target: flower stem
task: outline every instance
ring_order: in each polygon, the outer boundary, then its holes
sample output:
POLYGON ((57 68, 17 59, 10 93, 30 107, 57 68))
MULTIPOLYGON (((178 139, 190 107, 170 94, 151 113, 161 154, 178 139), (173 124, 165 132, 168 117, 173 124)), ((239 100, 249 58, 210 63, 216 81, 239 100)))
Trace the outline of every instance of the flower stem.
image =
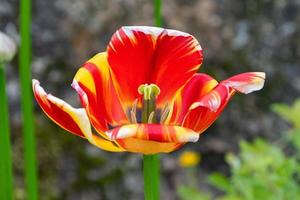
POLYGON ((0 62, 0 132, 0 187, 0 199, 11 200, 12 200, 13 196, 13 179, 12 166, 11 149, 10 138, 9 117, 8 106, 6 88, 5 71, 4 64, 0 62))
POLYGON ((159 187, 160 172, 159 155, 157 154, 153 155, 144 155, 143 160, 143 166, 144 180, 144 184, 145 200, 158 200, 159 198, 159 187))
POLYGON ((38 191, 36 161, 35 138, 34 134, 33 117, 32 91, 31 88, 31 71, 30 67, 31 63, 31 6, 31 0, 22 0, 20 3, 20 27, 21 41, 19 59, 21 91, 21 102, 22 112, 23 126, 24 148, 25 170, 25 183, 27 195, 27 199, 34 200, 38 200, 38 191))
POLYGON ((153 0, 154 2, 153 1, 154 5, 154 13, 155 21, 155 25, 159 27, 160 26, 162 25, 161 9, 161 0, 153 0))

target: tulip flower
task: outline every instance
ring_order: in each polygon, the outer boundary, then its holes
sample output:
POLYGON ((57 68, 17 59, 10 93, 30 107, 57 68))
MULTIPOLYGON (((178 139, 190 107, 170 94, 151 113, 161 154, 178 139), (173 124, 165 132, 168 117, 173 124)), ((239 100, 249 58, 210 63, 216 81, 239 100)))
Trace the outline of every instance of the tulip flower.
POLYGON ((83 108, 75 108, 64 101, 50 94, 46 93, 37 80, 33 80, 33 89, 36 100, 48 117, 61 127, 77 136, 82 137, 103 150, 115 152, 132 152, 146 154, 166 153, 171 152, 181 147, 188 142, 196 142, 201 134, 215 121, 224 109, 231 98, 236 93, 242 93, 247 94, 261 89, 264 85, 265 73, 261 72, 251 72, 239 74, 219 82, 207 74, 197 72, 203 60, 203 51, 197 40, 190 34, 179 31, 154 27, 138 26, 125 26, 114 32, 105 52, 99 53, 83 64, 76 74, 71 86, 77 91, 83 108))

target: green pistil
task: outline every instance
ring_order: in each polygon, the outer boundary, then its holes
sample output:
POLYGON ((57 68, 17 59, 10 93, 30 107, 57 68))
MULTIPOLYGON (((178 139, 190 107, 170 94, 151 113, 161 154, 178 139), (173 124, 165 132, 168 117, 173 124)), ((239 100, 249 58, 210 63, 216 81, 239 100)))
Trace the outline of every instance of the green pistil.
POLYGON ((138 90, 139 94, 143 95, 142 110, 142 123, 155 123, 156 119, 155 117, 156 103, 156 99, 160 92, 160 90, 158 86, 154 84, 149 84, 151 85, 146 84, 142 84, 144 85, 139 86, 138 90))
POLYGON ((138 90, 139 94, 143 95, 143 99, 145 100, 149 100, 157 97, 160 93, 160 88, 155 84, 149 84, 151 85, 145 84, 143 84, 139 86, 138 90))

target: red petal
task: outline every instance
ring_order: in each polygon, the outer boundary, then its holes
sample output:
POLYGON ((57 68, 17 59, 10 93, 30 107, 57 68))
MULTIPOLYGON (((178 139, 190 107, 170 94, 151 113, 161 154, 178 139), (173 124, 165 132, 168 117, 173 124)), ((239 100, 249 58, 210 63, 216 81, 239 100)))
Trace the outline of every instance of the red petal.
POLYGON ((129 124, 131 125, 126 125, 107 131, 106 133, 110 139, 115 140, 117 143, 119 145, 127 151, 132 152, 145 154, 166 153, 176 150, 187 142, 195 142, 199 139, 199 134, 189 129, 183 127, 177 126, 167 126, 156 124, 129 124))
POLYGON ((139 97, 137 90, 141 84, 150 83, 155 83, 160 87, 161 91, 158 100, 158 104, 173 97, 176 91, 186 83, 193 75, 197 70, 202 62, 202 51, 200 46, 195 38, 189 34, 178 31, 152 27, 121 27, 112 37, 107 49, 108 55, 108 61, 111 67, 117 82, 120 87, 118 91, 123 102, 128 105, 132 103, 135 99, 139 97))
POLYGON ((100 133, 108 129, 107 121, 111 125, 115 126, 120 124, 127 123, 127 119, 125 113, 122 108, 117 95, 111 78, 109 66, 106 57, 106 53, 99 53, 91 59, 84 64, 82 68, 80 68, 75 76, 72 86, 78 93, 81 99, 83 105, 86 109, 91 122, 98 132, 100 133))
POLYGON ((195 102, 190 106, 189 110, 184 118, 183 122, 183 126, 191 129, 199 133, 201 133, 205 131, 217 118, 223 110, 227 104, 230 98, 233 94, 234 90, 228 88, 228 87, 221 84, 219 84, 213 90, 201 98, 201 100, 197 102, 195 102))
POLYGON ((215 79, 206 74, 200 73, 196 73, 193 77, 185 86, 181 92, 177 95, 175 102, 172 109, 171 108, 170 117, 170 121, 166 123, 173 124, 181 124, 192 103, 199 101, 202 97, 213 89, 218 83, 215 79))
POLYGON ((239 92, 247 94, 252 92, 255 91, 262 89, 265 79, 265 73, 261 72, 247 72, 249 73, 245 73, 239 74, 229 78, 229 79, 222 81, 222 85, 226 85, 238 91, 239 92))
POLYGON ((157 84, 161 88, 161 93, 158 97, 158 104, 163 103, 173 98, 177 90, 187 83, 197 71, 202 63, 203 59, 202 50, 197 40, 192 36, 186 33, 181 32, 177 31, 168 30, 164 30, 158 38, 157 43, 156 51, 155 66, 151 81, 157 84))
POLYGON ((244 93, 248 93, 259 90, 263 87, 264 84, 265 74, 261 72, 251 72, 237 75, 223 81, 219 84, 210 92, 204 96, 199 100, 194 102, 189 108, 189 111, 186 115, 183 122, 183 126, 192 129, 197 132, 201 133, 204 131, 215 121, 226 106, 230 99, 236 91, 244 93))
POLYGON ((91 126, 86 112, 83 108, 77 109, 74 108, 65 102, 51 95, 46 93, 37 80, 33 80, 33 89, 36 100, 48 117, 52 120, 58 125, 68 131, 74 134, 87 139, 91 143, 101 149, 108 151, 117 152, 121 152, 125 150, 114 142, 112 141, 106 140, 96 135, 91 132, 91 126))
POLYGON ((84 109, 75 109, 65 102, 51 95, 46 93, 37 80, 32 80, 34 95, 38 103, 46 114, 51 119, 57 124, 61 127, 70 132, 81 137, 85 137, 83 131, 86 127, 85 128, 86 125, 81 123, 88 123, 87 125, 88 127, 89 123, 87 118, 87 116, 85 120, 85 114, 86 116, 84 109))
POLYGON ((199 134, 189 129, 183 127, 177 126, 171 126, 156 124, 130 124, 128 125, 124 125, 120 127, 115 128, 106 132, 107 136, 112 140, 130 138, 134 138, 142 140, 146 140, 160 142, 177 142, 181 143, 190 142, 196 142, 199 138, 199 134))

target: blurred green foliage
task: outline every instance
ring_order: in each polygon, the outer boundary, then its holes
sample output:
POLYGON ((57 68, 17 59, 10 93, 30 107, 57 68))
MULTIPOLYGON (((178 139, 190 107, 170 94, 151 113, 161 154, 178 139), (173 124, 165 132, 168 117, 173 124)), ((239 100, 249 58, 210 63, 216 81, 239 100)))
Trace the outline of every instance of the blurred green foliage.
POLYGON ((293 127, 293 129, 300 129, 300 98, 296 100, 295 101, 292 106, 290 106, 286 104, 281 103, 277 103, 272 105, 272 110, 282 117, 284 119, 288 121, 293 127))
POLYGON ((261 139, 256 139, 254 142, 250 143, 243 141, 240 144, 241 151, 238 156, 230 153, 226 155, 226 159, 231 169, 231 176, 228 178, 218 173, 210 174, 209 181, 210 183, 226 193, 218 199, 226 200, 234 200, 238 199, 249 200, 259 199, 272 200, 276 199, 280 200, 289 199, 296 199, 300 196, 300 192, 298 189, 300 186, 299 180, 297 180, 300 176, 300 166, 297 162, 297 157, 293 155, 289 156, 286 156, 281 147, 270 143, 261 139))
POLYGON ((182 200, 207 200, 211 199, 211 197, 210 195, 203 192, 199 192, 199 190, 195 187, 191 186, 187 186, 181 185, 177 190, 179 191, 177 191, 179 195, 182 200))
MULTIPOLYGON (((263 139, 258 138, 251 142, 241 141, 239 145, 240 151, 237 155, 232 153, 227 153, 225 158, 230 167, 230 176, 228 177, 218 172, 212 173, 208 178, 208 182, 223 193, 215 198, 219 200, 254 200, 258 199, 273 200, 299 199, 300 195, 300 107, 300 98, 291 106, 284 104, 273 104, 271 109, 284 119, 291 124, 291 128, 274 142, 270 142, 263 139)), ((204 200, 211 199, 212 195, 203 193, 190 186, 182 186, 177 190, 182 200, 187 200, 191 199, 204 200)))

